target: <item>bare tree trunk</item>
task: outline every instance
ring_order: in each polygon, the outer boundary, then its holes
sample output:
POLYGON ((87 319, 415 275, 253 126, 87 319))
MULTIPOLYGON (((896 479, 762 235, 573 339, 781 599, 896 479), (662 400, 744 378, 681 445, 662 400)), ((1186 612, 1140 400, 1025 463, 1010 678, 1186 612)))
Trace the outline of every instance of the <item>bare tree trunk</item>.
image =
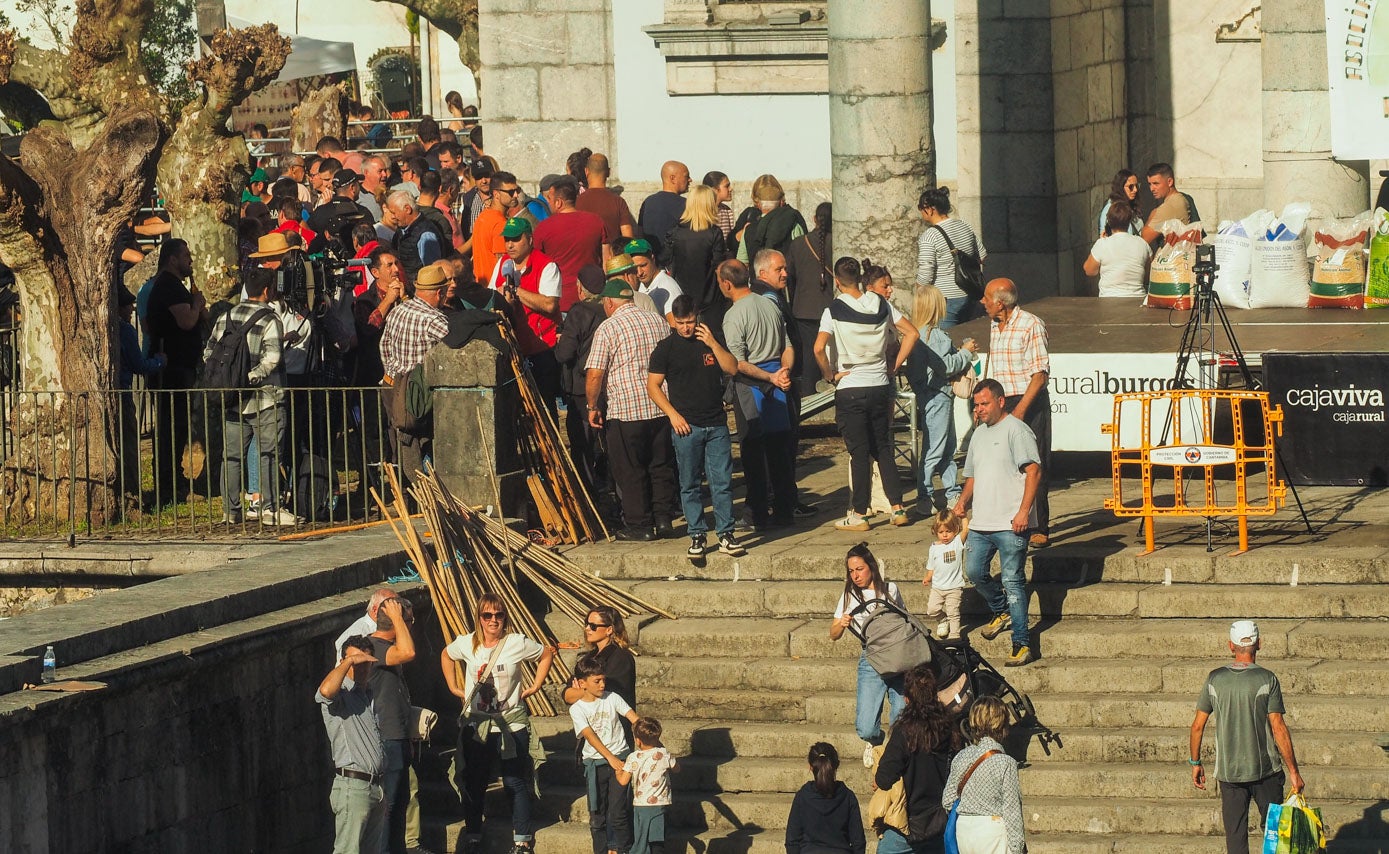
POLYGON ((345 89, 343 83, 312 91, 292 112, 290 135, 291 147, 294 152, 313 151, 319 140, 326 136, 333 136, 343 141, 346 132, 345 89))
POLYGON ((478 19, 478 0, 383 0, 401 5, 421 16, 456 40, 461 62, 472 71, 475 78, 479 76, 481 66, 479 50, 478 19))

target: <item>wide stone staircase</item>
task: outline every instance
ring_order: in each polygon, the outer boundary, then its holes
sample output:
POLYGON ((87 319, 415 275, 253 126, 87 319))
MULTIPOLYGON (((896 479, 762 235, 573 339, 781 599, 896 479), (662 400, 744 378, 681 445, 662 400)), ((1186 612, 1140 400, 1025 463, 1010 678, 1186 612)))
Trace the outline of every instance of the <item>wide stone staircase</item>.
MULTIPOLYGON (((1229 658, 1225 643, 1230 619, 1257 618, 1264 644, 1259 661, 1279 675, 1309 800, 1322 809, 1335 852, 1389 852, 1389 760, 1379 741, 1389 729, 1389 568, 1379 549, 1352 549, 1300 561, 1294 587, 1286 549, 1229 558, 1182 546, 1148 557, 1084 547, 1044 550, 1030 558, 1030 613, 1041 660, 1024 668, 1004 668, 1009 636, 982 642, 974 628, 983 622, 982 600, 969 589, 965 598, 966 625, 976 646, 1017 689, 1032 696, 1039 719, 1062 738, 1048 753, 1032 740, 1021 775, 1029 850, 1035 852, 1223 852, 1218 792, 1194 789, 1185 759, 1196 694, 1210 670, 1229 658)), ((823 544, 771 544, 735 561, 715 554, 701 568, 688 563, 670 544, 589 547, 570 553, 579 563, 679 616, 677 620, 643 618, 638 635, 638 709, 663 721, 667 745, 681 758, 667 852, 781 852, 791 796, 809 777, 804 758, 810 743, 826 739, 842 753, 841 778, 856 791, 865 809, 871 789, 853 728, 856 640, 829 640, 829 618, 842 586, 842 546, 823 544)), ((534 720, 543 815, 555 821, 538 832, 538 846, 547 854, 590 850, 583 782, 567 717, 534 720)), ((914 612, 925 606, 921 547, 900 543, 877 549, 914 612)), ((1213 722, 1206 735, 1207 766, 1216 749, 1213 722)))

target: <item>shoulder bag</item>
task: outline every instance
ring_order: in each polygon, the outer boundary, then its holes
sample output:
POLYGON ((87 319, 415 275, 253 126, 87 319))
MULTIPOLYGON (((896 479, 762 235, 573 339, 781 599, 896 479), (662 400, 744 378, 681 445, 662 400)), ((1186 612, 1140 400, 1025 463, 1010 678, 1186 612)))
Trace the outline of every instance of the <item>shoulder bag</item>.
POLYGON ((971 398, 975 388, 986 368, 987 358, 987 353, 983 360, 973 363, 957 376, 950 380, 951 393, 956 397, 967 400, 971 398))
POLYGON ((982 298, 984 292, 983 281, 982 262, 976 255, 956 249, 945 230, 939 224, 930 226, 940 232, 954 260, 956 285, 969 297, 976 300, 982 298))
POLYGON ((984 761, 993 755, 997 755, 999 751, 991 749, 982 754, 970 767, 963 776, 957 788, 957 796, 949 812, 944 833, 944 845, 946 854, 960 854, 956 837, 956 831, 959 814, 960 802, 964 788, 971 776, 984 761))

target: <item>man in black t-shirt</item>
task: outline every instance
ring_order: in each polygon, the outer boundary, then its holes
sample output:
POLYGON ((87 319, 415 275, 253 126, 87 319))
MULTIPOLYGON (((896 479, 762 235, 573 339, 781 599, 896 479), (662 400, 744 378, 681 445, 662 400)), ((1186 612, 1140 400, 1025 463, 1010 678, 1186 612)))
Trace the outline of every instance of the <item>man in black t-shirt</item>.
POLYGON ((659 342, 650 359, 647 387, 651 399, 670 419, 680 481, 681 502, 692 542, 686 554, 693 560, 702 559, 706 551, 707 525, 704 518, 701 482, 707 474, 711 494, 720 552, 735 557, 747 553, 735 537, 731 483, 732 469, 731 438, 724 409, 724 378, 737 372, 737 360, 720 345, 709 328, 698 322, 695 304, 691 296, 682 294, 672 302, 673 327, 677 333, 659 342))
POLYGON ((165 368, 149 378, 149 388, 156 390, 156 413, 152 459, 155 479, 154 502, 161 505, 176 502, 187 490, 187 481, 179 477, 181 447, 189 440, 190 401, 183 392, 194 387, 201 364, 203 347, 201 325, 207 318, 207 301, 194 283, 190 289, 183 284, 193 273, 191 254, 185 241, 175 238, 164 241, 160 248, 157 272, 151 283, 147 311, 150 354, 164 353, 166 360, 165 368))

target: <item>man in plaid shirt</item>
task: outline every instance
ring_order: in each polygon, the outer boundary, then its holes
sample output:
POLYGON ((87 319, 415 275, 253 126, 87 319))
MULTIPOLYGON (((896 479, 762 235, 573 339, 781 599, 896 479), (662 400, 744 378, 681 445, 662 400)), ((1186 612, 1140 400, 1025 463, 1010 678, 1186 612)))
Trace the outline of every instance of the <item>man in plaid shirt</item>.
POLYGON ((625 528, 616 535, 619 540, 648 541, 674 533, 671 522, 678 509, 673 447, 669 420, 648 394, 646 383, 651 354, 659 343, 670 334, 670 326, 662 316, 635 306, 631 285, 620 277, 609 278, 602 293, 606 319, 596 329, 586 367, 586 396, 590 426, 605 430, 611 473, 621 499, 625 528))
POLYGON ((1049 505, 1047 495, 1051 463, 1051 410, 1047 387, 1050 371, 1046 329, 1042 319, 1018 306, 1018 293, 1015 282, 1000 277, 989 282, 981 302, 992 321, 988 351, 988 375, 998 381, 1004 389, 1006 410, 1029 426, 1035 437, 1040 455, 1041 479, 1035 499, 1037 523, 1029 541, 1032 546, 1046 546, 1049 541, 1049 505))
POLYGON ((245 337, 246 349, 254 363, 246 376, 253 390, 223 402, 224 456, 221 481, 224 511, 222 521, 229 524, 241 524, 244 517, 241 505, 244 460, 253 436, 259 450, 259 472, 263 500, 255 515, 265 525, 295 525, 299 521, 290 510, 278 507, 281 492, 279 483, 280 459, 286 424, 284 397, 285 376, 282 355, 282 329, 278 316, 269 304, 275 286, 276 272, 268 269, 255 269, 249 272, 244 287, 245 299, 217 318, 203 354, 206 363, 223 336, 254 319, 245 337))
MULTIPOLYGON (((391 395, 405 395, 409 373, 424 360, 426 353, 448 333, 447 319, 439 308, 450 278, 442 264, 437 262, 420 268, 414 286, 414 296, 400 303, 387 315, 381 341, 381 359, 384 370, 382 400, 388 404, 391 395)), ((408 432, 393 422, 393 436, 398 448, 401 473, 409 481, 416 470, 424 470, 424 461, 432 456, 432 437, 427 426, 408 432)), ((388 416, 393 407, 387 405, 388 416)))

